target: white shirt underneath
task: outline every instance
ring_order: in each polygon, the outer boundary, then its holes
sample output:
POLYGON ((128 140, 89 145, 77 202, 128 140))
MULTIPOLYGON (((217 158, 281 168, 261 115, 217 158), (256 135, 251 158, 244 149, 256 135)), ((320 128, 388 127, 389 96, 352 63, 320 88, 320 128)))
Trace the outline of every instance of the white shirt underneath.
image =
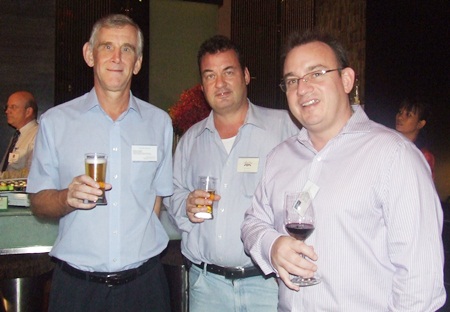
POLYGON ((236 136, 226 139, 222 139, 222 141, 227 152, 229 154, 236 138, 236 136))

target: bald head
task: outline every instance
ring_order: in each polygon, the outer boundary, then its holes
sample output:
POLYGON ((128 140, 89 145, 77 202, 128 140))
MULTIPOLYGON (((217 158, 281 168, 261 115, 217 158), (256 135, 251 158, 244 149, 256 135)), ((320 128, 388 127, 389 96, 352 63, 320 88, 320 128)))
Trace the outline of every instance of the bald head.
POLYGON ((38 108, 34 96, 30 92, 26 91, 19 91, 10 95, 7 102, 5 109, 5 113, 7 117, 8 124, 17 129, 19 129, 37 117, 38 108))

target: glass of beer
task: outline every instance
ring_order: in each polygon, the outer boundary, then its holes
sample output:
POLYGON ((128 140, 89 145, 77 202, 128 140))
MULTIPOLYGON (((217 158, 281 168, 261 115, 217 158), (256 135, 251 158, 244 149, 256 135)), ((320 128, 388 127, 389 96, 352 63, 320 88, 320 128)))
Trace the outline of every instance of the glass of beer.
MULTIPOLYGON (((106 176, 107 158, 107 154, 97 153, 86 153, 85 156, 85 173, 96 181, 99 185, 102 191, 102 195, 99 196, 96 205, 106 205, 107 203, 105 195, 105 182, 106 176)), ((93 203, 90 200, 89 203, 93 203)))
MULTIPOLYGON (((203 190, 209 193, 209 197, 205 198, 214 201, 215 194, 216 188, 216 183, 217 179, 213 177, 209 176, 200 176, 198 182, 198 189, 203 190)), ((199 218, 208 219, 212 219, 213 217, 213 204, 210 205, 197 205, 197 207, 202 207, 206 206, 207 210, 206 212, 196 212, 195 217, 199 218)))

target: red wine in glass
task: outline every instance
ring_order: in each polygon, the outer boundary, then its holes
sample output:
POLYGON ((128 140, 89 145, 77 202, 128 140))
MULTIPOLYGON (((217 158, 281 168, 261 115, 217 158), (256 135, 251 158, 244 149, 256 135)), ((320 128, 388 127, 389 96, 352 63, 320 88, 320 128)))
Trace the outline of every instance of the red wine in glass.
MULTIPOLYGON (((289 235, 298 240, 303 241, 309 237, 315 229, 315 220, 314 211, 309 199, 309 196, 306 196, 300 192, 295 193, 286 193, 285 196, 284 206, 285 212, 285 228, 289 235), (306 207, 302 206, 301 198, 307 198, 306 204, 310 204, 306 207)), ((302 287, 315 285, 320 283, 320 279, 316 277, 308 278, 304 278, 300 276, 291 276, 291 282, 302 287)), ((305 202, 303 202, 304 206, 305 202)))
POLYGON ((314 225, 309 223, 298 223, 292 222, 294 223, 289 223, 285 225, 287 231, 290 235, 298 240, 299 240, 303 241, 309 237, 314 230, 314 225))

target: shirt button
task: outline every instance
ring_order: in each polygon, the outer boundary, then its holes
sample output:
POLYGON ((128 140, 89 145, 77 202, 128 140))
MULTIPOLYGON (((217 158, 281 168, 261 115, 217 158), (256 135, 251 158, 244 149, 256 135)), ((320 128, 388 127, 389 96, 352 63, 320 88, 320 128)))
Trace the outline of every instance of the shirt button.
POLYGON ((119 148, 115 147, 114 146, 113 151, 117 152, 119 150, 117 149, 119 148))
POLYGON ((226 183, 223 185, 225 189, 228 187, 228 184, 226 183))
POLYGON ((118 174, 114 175, 114 179, 118 179, 118 175, 116 175, 118 174))
POLYGON ((222 235, 218 235, 218 238, 221 239, 222 239, 222 235))
POLYGON ((117 262, 117 259, 115 258, 114 257, 113 262, 117 262))
POLYGON ((113 206, 117 206, 118 204, 119 203, 115 202, 114 201, 113 206))
POLYGON ((112 234, 117 235, 118 231, 117 232, 116 230, 112 232, 114 233, 112 234))

